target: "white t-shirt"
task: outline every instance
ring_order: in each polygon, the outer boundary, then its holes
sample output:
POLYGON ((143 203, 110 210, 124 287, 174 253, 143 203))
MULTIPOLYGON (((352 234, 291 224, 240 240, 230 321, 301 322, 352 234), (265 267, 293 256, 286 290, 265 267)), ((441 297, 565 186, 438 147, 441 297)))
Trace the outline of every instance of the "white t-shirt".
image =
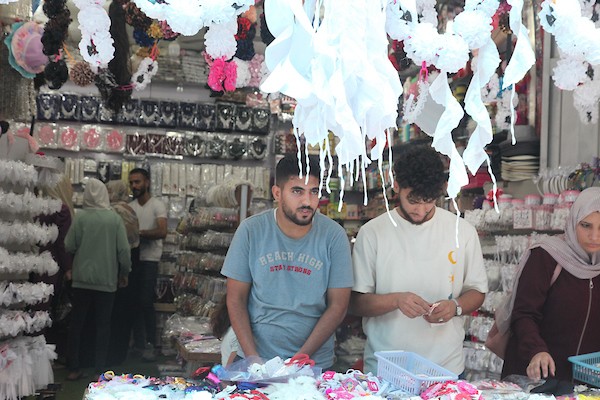
POLYGON ((244 358, 244 354, 242 349, 238 341, 235 333, 232 327, 229 328, 223 337, 221 341, 221 356, 222 360, 221 364, 227 367, 227 363, 231 355, 231 353, 236 352, 238 357, 244 358))
MULTIPOLYGON (((437 207, 432 219, 420 225, 415 225, 403 219, 395 209, 390 213, 398 226, 394 227, 386 213, 365 224, 360 230, 353 251, 353 263, 355 279, 354 292, 384 294, 395 292, 412 292, 431 303, 450 298, 457 298, 465 291, 473 289, 483 293, 487 293, 487 278, 477 231, 461 217, 458 232, 459 248, 457 248, 455 235, 456 215, 437 207)), ((408 318, 399 309, 380 316, 363 318, 363 328, 367 338, 365 353, 365 372, 377 373, 377 360, 374 355, 374 351, 401 350, 414 352, 458 374, 464 371, 464 359, 462 347, 465 334, 463 318, 453 318, 444 324, 430 324, 422 318, 408 318)))
MULTIPOLYGON (((140 231, 154 229, 158 227, 157 220, 159 218, 167 218, 167 212, 164 203, 155 197, 151 197, 143 206, 139 204, 137 199, 129 203, 131 207, 135 212, 138 219, 140 231)), ((162 239, 151 240, 149 239, 140 238, 140 261, 159 261, 162 255, 163 241, 162 239)))

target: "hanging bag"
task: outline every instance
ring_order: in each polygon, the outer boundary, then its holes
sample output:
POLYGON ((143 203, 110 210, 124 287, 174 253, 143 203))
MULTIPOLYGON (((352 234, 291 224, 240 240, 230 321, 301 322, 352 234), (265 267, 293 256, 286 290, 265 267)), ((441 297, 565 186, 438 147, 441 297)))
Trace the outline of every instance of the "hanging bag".
MULTIPOLYGON (((511 335, 511 331, 509 328, 506 332, 502 333, 498 330, 497 320, 495 320, 492 327, 489 332, 485 344, 486 348, 499 357, 499 358, 504 359, 508 342, 511 335)), ((550 286, 552 286, 558 277, 563 267, 557 264, 555 268, 551 279, 550 286)), ((510 296, 504 300, 506 301, 510 301, 510 296)), ((498 317, 496 313, 495 318, 498 317)))

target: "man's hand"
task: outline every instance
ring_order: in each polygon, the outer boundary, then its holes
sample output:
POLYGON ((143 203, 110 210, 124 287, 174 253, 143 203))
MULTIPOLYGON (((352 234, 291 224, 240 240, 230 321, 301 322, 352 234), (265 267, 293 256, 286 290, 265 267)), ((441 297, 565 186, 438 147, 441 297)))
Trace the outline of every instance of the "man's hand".
POLYGON ((128 286, 128 276, 121 276, 119 277, 118 286, 120 288, 124 288, 128 286))
POLYGON ((71 281, 72 279, 72 269, 71 271, 70 269, 65 272, 65 276, 64 276, 66 281, 71 281))
POLYGON ((546 379, 549 375, 554 376, 556 370, 555 363, 552 357, 549 353, 545 352, 539 352, 532 358, 526 370, 528 377, 532 379, 539 380, 543 378, 546 379))
POLYGON ((401 292, 396 294, 396 305, 399 310, 405 315, 410 318, 414 318, 422 316, 428 314, 430 309, 430 304, 419 296, 413 293, 409 292, 401 292))
POLYGON ((425 320, 431 323, 443 323, 447 322, 451 319, 456 315, 456 304, 451 300, 442 300, 435 303, 435 307, 430 312, 423 316, 425 320))

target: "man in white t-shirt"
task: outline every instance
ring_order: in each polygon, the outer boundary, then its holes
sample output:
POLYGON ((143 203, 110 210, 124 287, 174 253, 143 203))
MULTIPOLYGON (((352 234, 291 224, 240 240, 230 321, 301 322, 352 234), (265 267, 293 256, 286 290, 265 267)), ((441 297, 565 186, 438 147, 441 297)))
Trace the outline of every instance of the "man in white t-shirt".
POLYGON ((150 174, 146 169, 136 168, 129 172, 129 181, 134 200, 129 204, 136 214, 139 222, 140 250, 140 261, 138 266, 134 265, 130 277, 133 292, 140 312, 135 314, 136 319, 134 323, 134 346, 139 350, 143 350, 142 358, 148 361, 154 360, 155 356, 154 348, 156 343, 156 317, 154 307, 155 289, 158 271, 158 263, 162 255, 163 241, 167 233, 167 214, 165 205, 158 199, 151 196, 150 191, 150 174))
POLYGON ((464 359, 462 347, 465 334, 462 315, 467 315, 480 307, 487 291, 487 279, 477 231, 461 217, 458 222, 458 248, 456 244, 457 215, 436 206, 436 200, 445 193, 447 185, 447 176, 440 154, 430 147, 415 147, 400 154, 394 166, 394 189, 398 196, 398 205, 395 209, 368 222, 359 231, 353 251, 353 263, 355 279, 351 299, 350 312, 363 317, 363 328, 367 338, 364 357, 366 372, 377 373, 377 362, 374 352, 403 350, 414 352, 459 375, 464 371, 464 359), (395 222, 397 227, 390 220, 390 215, 395 222))

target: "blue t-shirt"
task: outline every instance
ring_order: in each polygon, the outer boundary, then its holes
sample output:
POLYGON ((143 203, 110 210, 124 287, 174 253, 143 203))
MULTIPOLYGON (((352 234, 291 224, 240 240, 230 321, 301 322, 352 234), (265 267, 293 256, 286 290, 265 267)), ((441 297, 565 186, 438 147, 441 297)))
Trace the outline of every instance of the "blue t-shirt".
MULTIPOLYGON (((250 321, 258 353, 263 358, 270 359, 276 356, 288 358, 294 355, 305 342, 327 307, 327 289, 332 288, 350 288, 353 284, 352 264, 349 242, 343 228, 332 220, 318 213, 314 215, 311 230, 301 239, 293 239, 285 235, 278 226, 272 209, 244 220, 236 231, 221 271, 223 275, 239 281, 251 283, 248 305, 250 321)), ((334 340, 333 335, 311 357, 319 367, 330 367, 334 360, 334 340)))

